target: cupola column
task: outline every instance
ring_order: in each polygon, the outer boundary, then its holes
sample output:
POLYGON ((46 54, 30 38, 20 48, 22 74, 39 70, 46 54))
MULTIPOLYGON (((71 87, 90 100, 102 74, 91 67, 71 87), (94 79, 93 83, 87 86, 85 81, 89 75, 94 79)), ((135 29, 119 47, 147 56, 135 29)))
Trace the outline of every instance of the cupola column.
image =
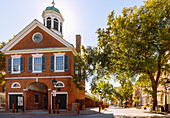
POLYGON ((45 17, 45 21, 44 22, 46 23, 44 23, 47 28, 47 17, 45 17))
POLYGON ((55 29, 54 28, 54 17, 51 17, 51 28, 55 29))

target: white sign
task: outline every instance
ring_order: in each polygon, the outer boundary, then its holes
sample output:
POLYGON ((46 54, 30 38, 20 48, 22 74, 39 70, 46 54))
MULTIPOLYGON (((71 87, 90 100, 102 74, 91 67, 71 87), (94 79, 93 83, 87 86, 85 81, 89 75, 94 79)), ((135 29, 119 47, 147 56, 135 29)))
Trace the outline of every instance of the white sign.
POLYGON ((56 90, 53 90, 53 96, 56 96, 56 90))
POLYGON ((18 96, 18 106, 23 106, 23 97, 22 96, 18 96))

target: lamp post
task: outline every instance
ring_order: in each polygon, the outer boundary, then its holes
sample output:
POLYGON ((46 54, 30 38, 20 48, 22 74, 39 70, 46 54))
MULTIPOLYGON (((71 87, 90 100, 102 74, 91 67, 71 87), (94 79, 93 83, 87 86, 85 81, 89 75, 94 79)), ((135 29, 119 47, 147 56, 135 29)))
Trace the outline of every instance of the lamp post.
POLYGON ((167 89, 166 85, 170 83, 169 79, 167 79, 167 81, 165 85, 165 111, 167 111, 167 89))
MULTIPOLYGON (((55 113, 55 96, 53 92, 53 113, 55 113)), ((55 85, 57 84, 57 80, 53 79, 52 81, 54 88, 55 91, 55 85)))

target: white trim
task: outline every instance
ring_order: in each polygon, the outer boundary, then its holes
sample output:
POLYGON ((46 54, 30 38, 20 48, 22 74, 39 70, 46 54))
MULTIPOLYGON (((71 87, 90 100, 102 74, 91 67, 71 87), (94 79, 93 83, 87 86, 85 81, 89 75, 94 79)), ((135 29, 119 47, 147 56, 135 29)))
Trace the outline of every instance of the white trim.
POLYGON ((42 66, 42 58, 43 54, 32 54, 32 58, 33 56, 32 61, 32 73, 42 73, 42 68, 41 71, 35 71, 34 68, 34 58, 41 58, 41 68, 42 66))
POLYGON ((55 56, 64 56, 66 54, 64 53, 54 53, 55 56))
POLYGON ((46 76, 40 77, 34 76, 36 77, 7 77, 4 79, 34 79, 39 78, 37 79, 50 78, 74 78, 71 76, 46 76))
POLYGON ((58 86, 54 85, 54 88, 61 88, 65 87, 65 85, 62 81, 58 81, 57 84, 60 83, 64 84, 62 85, 64 86, 58 86))
POLYGON ((23 89, 23 91, 28 91, 28 89, 23 89))
POLYGON ((67 46, 68 47, 72 47, 73 49, 73 46, 68 42, 60 36, 53 32, 49 29, 46 27, 41 23, 37 20, 36 19, 33 21, 20 32, 6 45, 0 50, 4 53, 7 51, 8 51, 13 47, 28 34, 34 29, 38 26, 39 27, 47 33, 49 34, 61 43, 67 46))
POLYGON ((21 64, 21 55, 11 55, 12 62, 11 63, 11 74, 18 74, 22 72, 20 72, 21 66, 21 65, 20 63, 19 66, 19 70, 14 72, 13 68, 14 70, 13 65, 13 59, 20 59, 20 62, 21 64))
POLYGON ((11 86, 11 88, 21 88, 21 87, 20 83, 16 82, 14 82, 11 86), (18 87, 14 87, 15 84, 18 84, 20 86, 18 87))
POLYGON ((48 91, 51 91, 51 89, 48 89, 48 91))
POLYGON ((11 55, 12 58, 20 58, 22 56, 20 55, 11 55))
POLYGON ((39 32, 37 32, 33 34, 32 39, 35 43, 40 43, 43 39, 43 35, 39 32), (36 34, 40 34, 42 38, 40 42, 36 42, 34 41, 34 37, 36 34))
POLYGON ((44 55, 42 54, 32 54, 33 57, 42 57, 44 55))
POLYGON ((75 55, 77 55, 77 53, 75 49, 76 48, 46 48, 42 49, 33 49, 19 50, 12 50, 3 52, 7 55, 14 54, 21 54, 25 53, 26 54, 35 53, 39 53, 54 52, 69 51, 73 51, 71 52, 75 55))
POLYGON ((8 95, 13 95, 22 94, 23 96, 23 92, 8 92, 8 95))
MULTIPOLYGON (((68 109, 68 92, 56 92, 56 96, 58 94, 66 94, 67 98, 66 105, 66 109, 68 109)), ((52 102, 53 92, 51 92, 51 110, 52 108, 52 104, 53 106, 52 102)))
POLYGON ((65 53, 54 53, 54 72, 65 72, 65 65, 64 67, 65 63, 65 55, 64 57, 65 53), (61 57, 62 55, 63 59, 63 70, 56 70, 56 57, 61 57))

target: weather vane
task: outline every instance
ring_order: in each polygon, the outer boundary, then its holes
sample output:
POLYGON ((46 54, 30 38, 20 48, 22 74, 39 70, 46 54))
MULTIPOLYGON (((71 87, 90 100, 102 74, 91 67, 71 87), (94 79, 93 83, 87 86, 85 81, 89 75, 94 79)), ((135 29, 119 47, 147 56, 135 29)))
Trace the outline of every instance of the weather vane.
POLYGON ((55 3, 54 0, 53 1, 52 4, 54 8, 55 3))

